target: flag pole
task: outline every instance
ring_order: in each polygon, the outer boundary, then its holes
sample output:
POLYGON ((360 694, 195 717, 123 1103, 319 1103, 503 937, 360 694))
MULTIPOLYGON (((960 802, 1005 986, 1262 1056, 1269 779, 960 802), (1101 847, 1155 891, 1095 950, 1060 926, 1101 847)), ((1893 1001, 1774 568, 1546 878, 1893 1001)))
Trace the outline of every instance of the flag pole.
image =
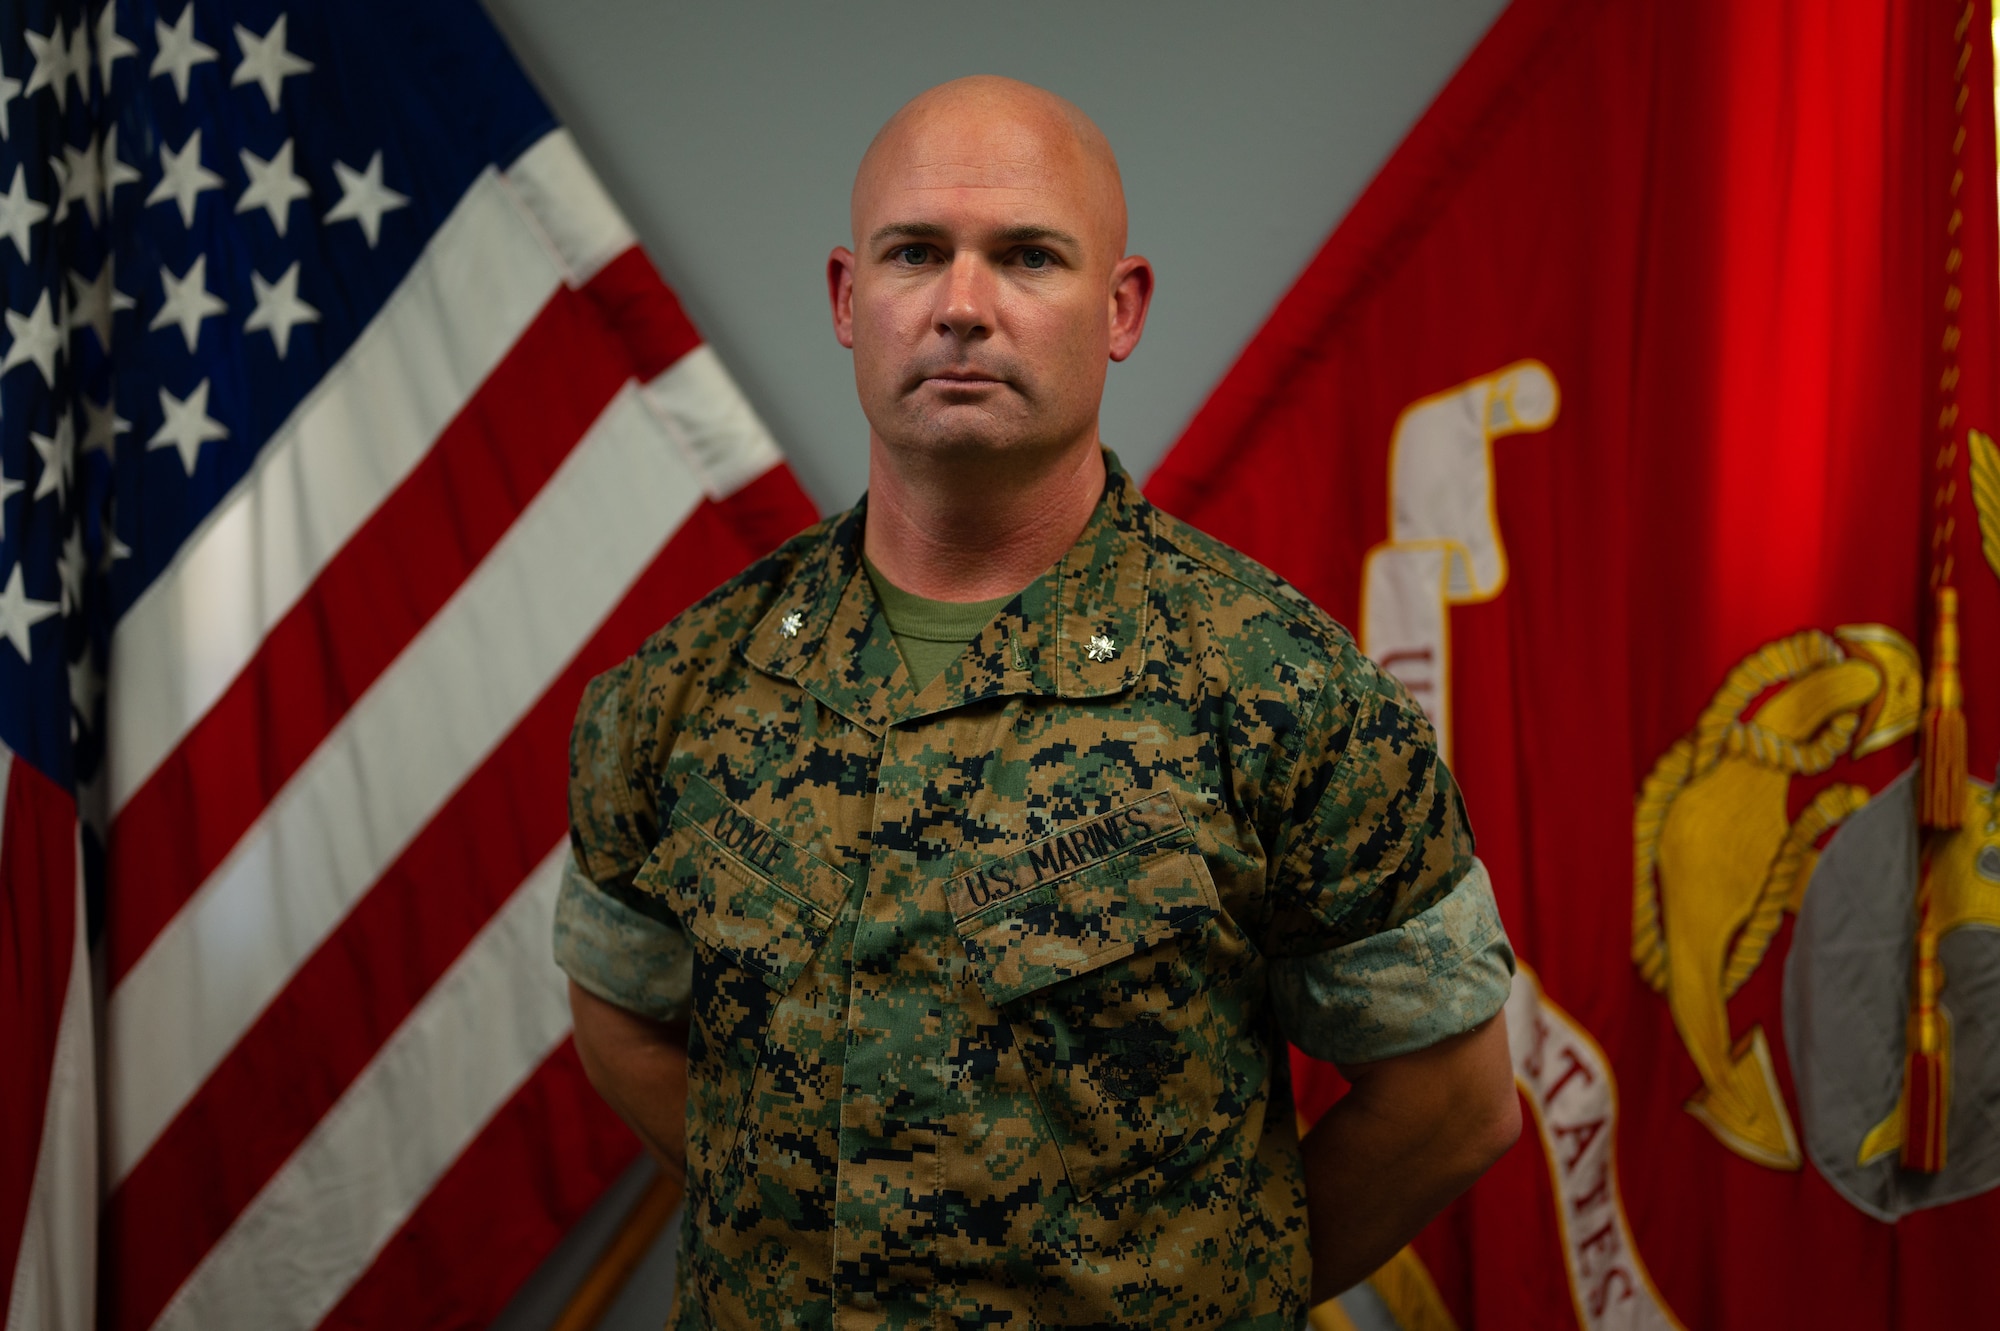
POLYGON ((603 1250, 554 1323, 551 1331, 595 1331, 680 1205, 683 1191, 679 1178, 659 1170, 625 1216, 616 1235, 603 1250))

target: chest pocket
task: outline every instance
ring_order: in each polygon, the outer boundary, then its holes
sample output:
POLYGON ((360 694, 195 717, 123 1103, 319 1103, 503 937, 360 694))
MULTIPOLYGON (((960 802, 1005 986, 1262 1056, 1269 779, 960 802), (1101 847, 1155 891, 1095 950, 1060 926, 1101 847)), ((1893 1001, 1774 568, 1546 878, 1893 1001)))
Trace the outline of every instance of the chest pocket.
MULTIPOLYGON (((731 1162, 758 1079, 796 1086, 799 1060, 824 1046, 825 1004, 801 980, 834 925, 851 885, 844 875, 738 808, 699 776, 693 776, 678 801, 664 837, 635 876, 635 885, 666 900, 695 944, 693 1016, 689 1034, 688 1162, 691 1188, 720 1182, 720 1172, 731 1162)), ((782 1116, 788 1106, 773 1104, 769 1112, 782 1116)))
MULTIPOLYGON (((1154 1166, 1172 1177, 1193 1167, 1241 1115, 1263 1079, 1264 1056, 1243 1010, 1242 972, 1252 949, 1219 907, 1213 881, 1172 796, 1161 794, 1078 825, 1021 852, 957 877, 946 887, 975 981, 1006 1017, 1075 1191, 1086 1196, 1154 1166)), ((1168 1181, 1154 1173, 1144 1181, 1148 1189, 1168 1181)))

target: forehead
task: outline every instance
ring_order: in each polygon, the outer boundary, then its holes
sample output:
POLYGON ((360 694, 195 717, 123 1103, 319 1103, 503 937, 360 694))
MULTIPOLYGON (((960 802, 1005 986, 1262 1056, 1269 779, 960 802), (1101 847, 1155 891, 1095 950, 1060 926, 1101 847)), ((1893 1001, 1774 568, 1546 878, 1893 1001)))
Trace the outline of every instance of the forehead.
POLYGON ((882 221, 894 218, 945 222, 960 214, 987 215, 1034 211, 1038 222, 1074 221, 1092 210, 1097 192, 1092 165, 1067 125, 1003 116, 963 113, 934 115, 903 127, 874 147, 857 183, 854 204, 857 233, 864 235, 882 221))

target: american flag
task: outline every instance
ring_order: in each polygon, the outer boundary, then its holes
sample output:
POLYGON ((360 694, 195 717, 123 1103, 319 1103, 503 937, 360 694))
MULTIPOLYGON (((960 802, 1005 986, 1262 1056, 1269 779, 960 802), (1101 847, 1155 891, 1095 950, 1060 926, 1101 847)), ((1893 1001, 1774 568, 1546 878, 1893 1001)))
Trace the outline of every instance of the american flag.
POLYGON ((0 756, 0 1264, 9 1328, 456 1326, 486 1319, 637 1149, 582 1079, 547 933, 565 842, 566 735, 581 686, 686 604, 813 517, 763 428, 640 250, 625 222, 472 0, 9 1, 0 12, 0 756))

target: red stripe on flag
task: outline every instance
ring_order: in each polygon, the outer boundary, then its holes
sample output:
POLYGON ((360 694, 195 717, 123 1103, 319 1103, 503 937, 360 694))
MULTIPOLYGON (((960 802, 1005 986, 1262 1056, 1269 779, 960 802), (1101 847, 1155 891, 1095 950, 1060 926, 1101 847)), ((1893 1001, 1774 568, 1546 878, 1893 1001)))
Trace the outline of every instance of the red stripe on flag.
POLYGON ((566 822, 567 737, 577 701, 588 678, 616 663, 656 628, 786 535, 812 509, 788 471, 780 466, 725 501, 702 503, 675 533, 561 675, 288 983, 110 1198, 103 1227, 120 1288, 108 1299, 106 1326, 134 1329, 148 1324, 519 883, 562 837, 566 822))
POLYGON ((634 376, 643 382, 651 380, 700 344, 701 337, 686 316, 673 290, 665 284, 644 252, 636 246, 625 251, 592 278, 582 291, 627 352, 634 376))
POLYGON ((695 562, 689 581, 706 581, 711 588, 720 585, 815 521, 816 508, 787 466, 775 466, 718 503, 705 504, 691 515, 682 532, 700 532, 701 546, 692 554, 695 562))
POLYGON ((486 1325, 582 1215, 639 1154, 637 1141, 590 1087, 571 1042, 566 1039, 503 1107, 440 1180, 365 1273, 320 1324, 321 1328, 474 1327, 486 1325))
POLYGON ((76 807, 71 796, 17 756, 9 762, 0 827, 0 1071, 0 1236, 0 1306, 4 1306, 18 1254, 42 1142, 47 1097, 75 943, 76 895, 76 807))
POLYGON ((561 289, 410 475, 358 531, 266 638, 245 670, 123 808, 113 827, 107 953, 110 983, 116 985, 354 703, 445 603, 523 511, 639 363, 648 368, 697 344, 679 306, 640 252, 633 249, 607 267, 582 293, 561 289), (611 310, 621 322, 614 332, 603 323, 611 310))

